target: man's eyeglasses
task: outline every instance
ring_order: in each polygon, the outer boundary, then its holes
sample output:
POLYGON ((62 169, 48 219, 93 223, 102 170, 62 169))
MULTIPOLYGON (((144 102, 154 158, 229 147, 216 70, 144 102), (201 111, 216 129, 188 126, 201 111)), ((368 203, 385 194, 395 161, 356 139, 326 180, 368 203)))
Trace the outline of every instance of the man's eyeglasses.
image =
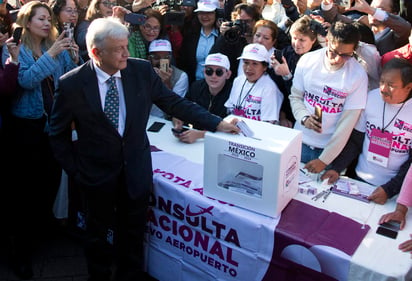
POLYGON ((100 2, 106 7, 109 8, 117 6, 117 3, 115 2, 105 1, 100 2))
POLYGON ((205 70, 205 74, 208 76, 212 76, 214 72, 217 75, 215 76, 221 77, 224 73, 225 71, 223 69, 219 68, 215 70, 213 68, 207 67, 205 70))
POLYGON ((329 46, 327 50, 328 51, 330 58, 333 59, 337 56, 341 57, 341 58, 346 60, 354 56, 354 52, 353 52, 349 54, 341 54, 337 52, 338 51, 331 49, 329 46))
POLYGON ((149 24, 144 24, 142 27, 145 29, 143 30, 150 31, 159 32, 160 30, 160 26, 152 26, 149 24))
POLYGON ((69 14, 77 14, 79 13, 77 9, 68 8, 64 8, 66 9, 63 9, 63 11, 69 14))

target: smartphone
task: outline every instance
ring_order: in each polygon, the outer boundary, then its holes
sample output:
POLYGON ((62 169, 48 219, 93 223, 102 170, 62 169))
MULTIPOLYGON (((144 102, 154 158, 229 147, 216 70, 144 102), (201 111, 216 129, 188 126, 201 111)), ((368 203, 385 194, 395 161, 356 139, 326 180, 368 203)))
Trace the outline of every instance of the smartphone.
POLYGON ((72 23, 67 22, 65 23, 64 24, 65 38, 68 38, 73 39, 74 24, 72 23))
POLYGON ((384 227, 380 226, 379 228, 378 226, 376 233, 393 239, 396 239, 397 237, 398 232, 390 229, 388 229, 384 227))
POLYGON ((318 122, 322 123, 322 109, 319 105, 315 105, 315 115, 318 122))
POLYGON ((168 71, 169 67, 169 59, 160 59, 160 69, 166 72, 168 71))
POLYGON ((159 132, 165 124, 166 123, 160 122, 154 122, 148 129, 148 131, 153 132, 159 132))
POLYGON ((376 232, 378 234, 394 239, 396 239, 398 232, 400 229, 400 222, 390 220, 392 221, 381 223, 376 232))
POLYGON ((136 13, 129 13, 124 16, 124 20, 129 23, 133 25, 143 25, 146 21, 147 17, 145 15, 136 13))
POLYGON ((22 27, 16 27, 13 32, 12 38, 13 36, 13 42, 17 44, 19 43, 21 37, 22 31, 22 27))
POLYGON ((174 128, 171 129, 173 133, 177 134, 178 135, 179 135, 184 132, 190 129, 188 128, 182 127, 182 129, 180 130, 178 130, 174 128))
POLYGON ((273 55, 274 53, 274 55, 276 59, 279 63, 283 63, 282 56, 282 51, 277 49, 275 49, 273 55))

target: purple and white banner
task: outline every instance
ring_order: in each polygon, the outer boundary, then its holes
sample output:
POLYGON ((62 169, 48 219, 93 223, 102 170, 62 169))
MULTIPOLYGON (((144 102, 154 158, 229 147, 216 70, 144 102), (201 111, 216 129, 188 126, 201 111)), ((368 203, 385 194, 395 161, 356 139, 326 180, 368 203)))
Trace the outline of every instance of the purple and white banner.
POLYGON ((160 280, 187 281, 200 280, 291 280, 291 274, 301 273, 308 278, 297 280, 346 280, 351 256, 367 232, 368 228, 362 229, 361 225, 340 215, 316 208, 293 199, 282 214, 281 218, 270 218, 202 195, 203 179, 203 166, 189 161, 184 158, 164 152, 153 152, 154 188, 151 199, 152 207, 148 215, 147 236, 147 270, 154 277, 160 280))

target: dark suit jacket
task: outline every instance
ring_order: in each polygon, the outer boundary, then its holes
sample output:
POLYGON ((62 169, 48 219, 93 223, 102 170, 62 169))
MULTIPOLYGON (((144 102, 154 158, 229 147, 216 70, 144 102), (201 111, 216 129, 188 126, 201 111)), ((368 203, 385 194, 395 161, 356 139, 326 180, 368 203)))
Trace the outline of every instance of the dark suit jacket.
POLYGON ((180 119, 191 122, 211 131, 215 130, 221 118, 211 114, 201 107, 177 95, 166 88, 154 71, 149 62, 137 59, 129 59, 127 68, 121 71, 126 107, 125 131, 122 138, 110 123, 103 111, 101 104, 96 74, 93 65, 90 61, 62 76, 59 83, 59 88, 56 95, 50 122, 50 139, 54 153, 64 170, 82 186, 88 188, 113 190, 123 171, 129 193, 132 198, 147 194, 152 183, 152 172, 150 146, 146 132, 146 127, 152 102, 167 113, 180 119), (76 149, 73 148, 70 128, 73 120, 78 134, 76 149))

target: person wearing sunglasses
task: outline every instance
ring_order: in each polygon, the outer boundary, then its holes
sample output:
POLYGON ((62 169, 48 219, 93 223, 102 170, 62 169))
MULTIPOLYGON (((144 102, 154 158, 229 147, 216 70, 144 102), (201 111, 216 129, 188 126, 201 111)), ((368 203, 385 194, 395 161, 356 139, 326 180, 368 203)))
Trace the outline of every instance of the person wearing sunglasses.
MULTIPOLYGON (((228 99, 232 85, 230 66, 230 63, 228 57, 220 53, 213 54, 209 54, 206 58, 203 71, 206 78, 193 82, 188 93, 186 94, 185 98, 198 104, 212 113, 223 118, 227 116, 227 111, 224 105, 225 101, 228 99)), ((190 130, 185 130, 183 121, 173 117, 174 128, 173 133, 180 141, 187 143, 192 143, 199 139, 204 138, 205 132, 202 128, 196 127, 190 130)))
POLYGON ((346 143, 366 103, 368 82, 367 74, 363 68, 353 56, 360 39, 360 35, 357 28, 352 24, 338 21, 329 28, 326 38, 326 47, 321 49, 309 52, 302 56, 297 63, 293 79, 291 91, 289 98, 293 114, 296 120, 294 128, 303 132, 301 162, 305 163, 305 168, 311 173, 320 173, 339 155, 346 143), (320 109, 320 115, 314 115, 316 106, 320 109))
MULTIPOLYGON (((158 75, 167 88, 171 90, 177 94, 182 97, 187 93, 189 86, 188 77, 186 73, 175 66, 171 64, 172 51, 172 47, 170 41, 163 39, 158 39, 152 41, 149 46, 149 60, 152 65, 154 70, 158 75)), ((155 105, 153 105, 150 114, 159 117, 169 119, 169 116, 166 114, 159 108, 155 105)))
POLYGON ((246 46, 243 50, 242 54, 238 59, 243 59, 243 74, 236 77, 228 100, 224 103, 230 113, 236 115, 255 120, 264 121, 274 124, 279 123, 279 115, 280 109, 283 99, 283 94, 278 88, 276 84, 267 73, 269 62, 270 54, 264 45, 257 43, 253 43, 246 46))

